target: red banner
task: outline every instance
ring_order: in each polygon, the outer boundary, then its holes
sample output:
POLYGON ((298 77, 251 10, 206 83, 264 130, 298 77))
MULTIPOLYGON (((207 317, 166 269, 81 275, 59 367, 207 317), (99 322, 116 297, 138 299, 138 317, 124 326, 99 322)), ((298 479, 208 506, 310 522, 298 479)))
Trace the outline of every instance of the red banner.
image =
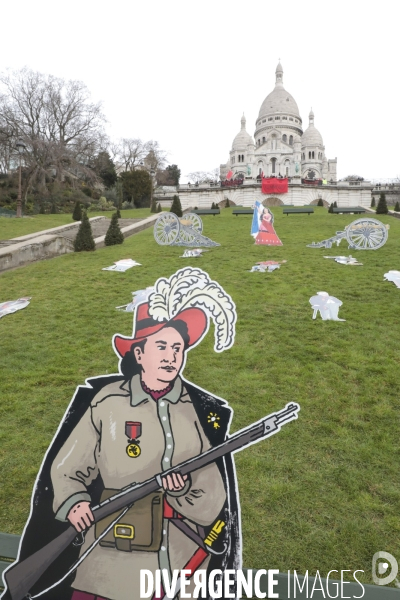
POLYGON ((270 194, 274 193, 278 194, 287 193, 288 191, 288 178, 262 178, 262 194, 270 194))

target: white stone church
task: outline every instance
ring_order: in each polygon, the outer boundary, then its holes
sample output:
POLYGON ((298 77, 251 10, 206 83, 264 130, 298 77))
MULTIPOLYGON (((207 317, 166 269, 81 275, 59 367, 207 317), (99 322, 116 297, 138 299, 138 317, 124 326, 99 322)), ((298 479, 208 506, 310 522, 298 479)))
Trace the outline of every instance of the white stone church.
POLYGON ((334 202, 343 207, 370 206, 372 183, 358 177, 337 181, 337 159, 328 159, 325 154, 325 148, 321 134, 315 126, 313 110, 309 114, 309 125, 304 132, 301 118, 297 104, 291 94, 285 90, 283 83, 283 70, 279 61, 275 74, 276 78, 274 89, 266 97, 261 106, 253 138, 246 130, 246 119, 242 117, 240 130, 233 140, 228 161, 220 166, 220 182, 197 184, 182 184, 173 190, 155 190, 156 201, 169 206, 172 198, 172 193, 178 193, 183 207, 209 208, 213 202, 224 206, 228 199, 231 204, 252 207, 256 200, 267 206, 286 205, 300 206, 317 203, 321 199, 326 207, 334 202), (265 177, 289 178, 288 193, 263 194, 261 190, 261 175, 265 177))
POLYGON ((284 89, 283 82, 283 71, 280 61, 275 71, 276 77, 275 87, 262 103, 256 123, 254 140, 246 130, 246 121, 244 115, 241 120, 241 129, 234 139, 227 164, 221 166, 221 178, 224 179, 229 171, 233 171, 235 177, 257 176, 263 173, 265 177, 272 176, 281 176, 299 179, 321 179, 337 182, 337 159, 326 159, 322 136, 314 124, 314 114, 312 110, 309 115, 309 126, 303 133, 302 122, 297 104, 291 94, 284 89))

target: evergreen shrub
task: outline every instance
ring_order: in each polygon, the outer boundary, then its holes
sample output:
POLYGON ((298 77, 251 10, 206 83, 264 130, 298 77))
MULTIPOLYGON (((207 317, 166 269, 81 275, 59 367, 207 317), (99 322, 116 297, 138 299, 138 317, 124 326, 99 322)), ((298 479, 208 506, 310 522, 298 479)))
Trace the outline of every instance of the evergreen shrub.
POLYGON ((317 206, 322 206, 322 207, 324 206, 323 201, 321 198, 318 200, 317 206))
POLYGON ((110 225, 106 234, 105 239, 105 245, 108 246, 119 244, 123 244, 124 238, 119 226, 117 213, 113 213, 111 220, 110 225))
POLYGON ((373 208, 376 206, 375 198, 373 196, 372 199, 370 207, 373 208))
POLYGON ((173 201, 171 206, 170 211, 171 212, 175 214, 179 217, 182 217, 183 214, 182 209, 181 203, 178 195, 174 195, 173 197, 173 201))
POLYGON ((91 251, 95 250, 95 245, 92 233, 90 222, 87 215, 86 211, 83 211, 82 214, 81 224, 80 224, 77 235, 74 242, 74 252, 87 251, 91 251))
POLYGON ((157 213, 163 212, 162 211, 161 204, 159 203, 158 202, 157 209, 157 213))
POLYGON ((398 201, 397 201, 394 208, 394 211, 399 212, 400 212, 400 205, 398 201))
POLYGON ((74 221, 81 221, 82 219, 82 211, 80 202, 77 200, 75 204, 75 205, 72 217, 74 221))
POLYGON ((384 193, 382 193, 381 192, 380 197, 376 210, 376 214, 386 214, 388 213, 388 209, 386 201, 386 198, 384 193))

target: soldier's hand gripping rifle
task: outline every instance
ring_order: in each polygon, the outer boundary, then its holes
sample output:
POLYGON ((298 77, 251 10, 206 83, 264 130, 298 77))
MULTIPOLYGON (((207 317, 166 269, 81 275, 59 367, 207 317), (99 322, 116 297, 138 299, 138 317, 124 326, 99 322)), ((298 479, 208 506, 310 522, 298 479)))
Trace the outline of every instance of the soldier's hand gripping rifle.
MULTIPOLYGON (((300 407, 297 403, 289 403, 283 410, 269 415, 260 421, 242 430, 231 436, 223 443, 210 449, 206 452, 181 463, 141 483, 128 486, 92 509, 95 523, 111 514, 121 510, 162 487, 162 478, 173 472, 178 472, 183 475, 187 475, 206 466, 229 453, 235 452, 260 440, 267 438, 281 430, 282 425, 297 418, 300 407)), ((77 534, 75 529, 71 524, 63 533, 26 559, 13 565, 5 574, 5 578, 12 600, 22 600, 27 597, 29 591, 32 587, 60 554, 73 542, 77 534)))

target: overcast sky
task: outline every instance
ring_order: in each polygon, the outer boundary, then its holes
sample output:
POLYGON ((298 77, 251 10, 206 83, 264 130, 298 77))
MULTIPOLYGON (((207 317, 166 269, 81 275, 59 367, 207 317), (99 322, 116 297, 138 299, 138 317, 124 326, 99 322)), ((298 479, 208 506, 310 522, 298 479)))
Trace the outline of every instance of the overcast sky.
POLYGON ((59 2, 52 0, 16 0, 3 4, 0 43, 1 70, 28 68, 68 79, 80 79, 88 86, 94 100, 102 102, 111 138, 137 137, 156 140, 168 153, 169 162, 178 164, 183 176, 192 171, 213 169, 226 162, 233 139, 240 129, 240 118, 245 112, 248 132, 254 136, 255 122, 262 102, 274 87, 276 65, 280 57, 284 72, 283 82, 298 104, 304 130, 308 125, 308 116, 311 106, 315 114, 315 125, 322 135, 327 158, 338 158, 338 178, 354 173, 367 178, 392 178, 400 176, 399 145, 399 66, 400 8, 394 0, 369 3, 354 0, 330 2, 296 1, 274 2, 251 0, 244 2, 219 0, 196 2, 173 0, 132 1, 74 0, 59 2))

